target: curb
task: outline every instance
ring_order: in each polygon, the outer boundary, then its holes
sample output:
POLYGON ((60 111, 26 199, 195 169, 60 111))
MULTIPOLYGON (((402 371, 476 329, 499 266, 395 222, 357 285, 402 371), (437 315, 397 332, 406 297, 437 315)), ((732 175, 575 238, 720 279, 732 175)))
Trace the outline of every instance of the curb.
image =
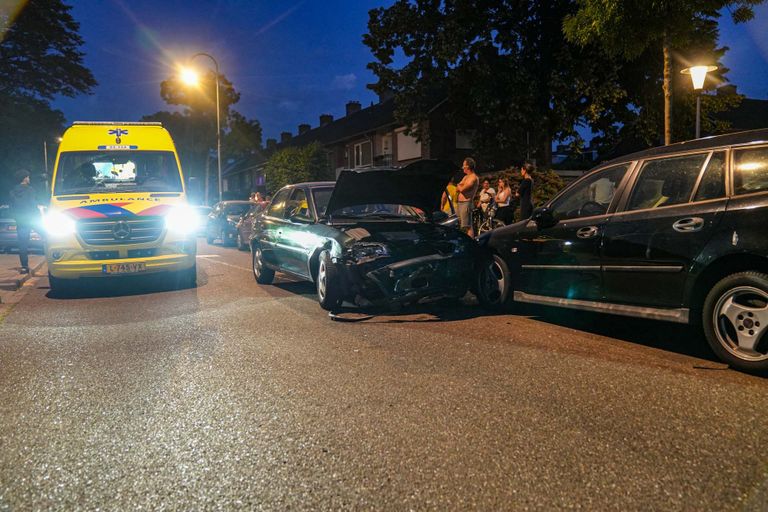
POLYGON ((19 289, 26 281, 32 277, 34 273, 38 270, 46 263, 46 259, 42 259, 41 261, 32 267, 30 267, 30 272, 27 274, 21 275, 17 278, 8 280, 0 281, 0 290, 9 291, 15 291, 19 289))

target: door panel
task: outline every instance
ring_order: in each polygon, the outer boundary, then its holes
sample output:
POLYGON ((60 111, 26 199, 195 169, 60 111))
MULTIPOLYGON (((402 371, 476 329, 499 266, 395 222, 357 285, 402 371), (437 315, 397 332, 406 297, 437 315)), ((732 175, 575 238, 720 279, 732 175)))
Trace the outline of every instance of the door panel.
POLYGON ((533 294, 587 300, 598 300, 602 294, 602 288, 600 266, 600 243, 603 229, 609 216, 603 216, 568 220, 550 228, 536 230, 520 239, 523 252, 519 290, 533 294))
POLYGON ((679 307, 682 303, 685 284, 691 264, 715 232, 727 205, 727 199, 723 197, 690 203, 690 197, 710 197, 714 195, 724 195, 725 154, 720 152, 713 155, 707 153, 657 159, 645 162, 641 167, 625 212, 615 214, 606 227, 603 238, 603 279, 606 299, 611 302, 654 307, 679 307))
POLYGON ((611 209, 616 201, 614 194, 619 188, 631 164, 627 163, 596 171, 578 181, 552 202, 548 208, 556 224, 551 227, 531 230, 521 235, 521 277, 520 290, 533 294, 584 300, 599 300, 602 296, 602 287, 600 261, 600 250, 603 230, 608 221, 611 209))

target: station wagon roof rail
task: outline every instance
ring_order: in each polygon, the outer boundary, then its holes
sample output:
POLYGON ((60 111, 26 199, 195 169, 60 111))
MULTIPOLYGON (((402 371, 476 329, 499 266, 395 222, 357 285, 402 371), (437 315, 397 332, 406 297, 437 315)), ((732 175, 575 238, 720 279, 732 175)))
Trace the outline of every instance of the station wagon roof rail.
POLYGON ((600 165, 600 168, 619 163, 676 153, 686 151, 705 150, 717 147, 740 145, 746 144, 768 142, 768 128, 707 137, 681 142, 665 146, 655 147, 613 159, 600 165))

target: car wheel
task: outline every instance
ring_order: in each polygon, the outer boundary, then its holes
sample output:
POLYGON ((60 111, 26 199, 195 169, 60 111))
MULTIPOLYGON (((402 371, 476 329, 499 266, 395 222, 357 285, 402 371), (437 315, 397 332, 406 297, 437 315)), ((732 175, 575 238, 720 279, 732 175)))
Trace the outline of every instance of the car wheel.
POLYGON ((326 250, 319 255, 319 262, 316 282, 318 301, 322 308, 329 311, 337 309, 340 305, 342 301, 338 272, 338 270, 332 261, 329 252, 326 250))
POLYGON ((494 254, 493 256, 485 260, 481 265, 477 276, 477 280, 475 288, 478 300, 484 308, 492 310, 500 310, 504 308, 510 300, 511 296, 511 275, 508 267, 505 261, 498 255, 494 254))
POLYGON ((718 282, 707 295, 703 309, 703 327, 708 343, 719 358, 734 368, 749 372, 760 372, 768 370, 768 337, 766 333, 768 326, 768 274, 756 272, 743 272, 728 276, 718 282))
POLYGON ((258 246, 254 246, 252 252, 252 268, 254 277, 257 283, 262 284, 270 284, 274 281, 275 271, 264 266, 262 250, 258 246))

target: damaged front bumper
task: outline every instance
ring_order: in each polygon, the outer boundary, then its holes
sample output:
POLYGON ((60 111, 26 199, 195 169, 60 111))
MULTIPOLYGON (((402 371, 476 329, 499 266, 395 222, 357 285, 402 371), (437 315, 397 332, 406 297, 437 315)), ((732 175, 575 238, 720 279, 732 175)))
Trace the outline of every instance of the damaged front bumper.
POLYGON ((472 275, 473 263, 470 258, 439 254, 432 254, 394 262, 382 266, 373 262, 363 264, 352 262, 345 262, 345 286, 352 294, 348 299, 362 306, 367 305, 381 306, 431 300, 447 297, 460 298, 466 293, 472 275))

